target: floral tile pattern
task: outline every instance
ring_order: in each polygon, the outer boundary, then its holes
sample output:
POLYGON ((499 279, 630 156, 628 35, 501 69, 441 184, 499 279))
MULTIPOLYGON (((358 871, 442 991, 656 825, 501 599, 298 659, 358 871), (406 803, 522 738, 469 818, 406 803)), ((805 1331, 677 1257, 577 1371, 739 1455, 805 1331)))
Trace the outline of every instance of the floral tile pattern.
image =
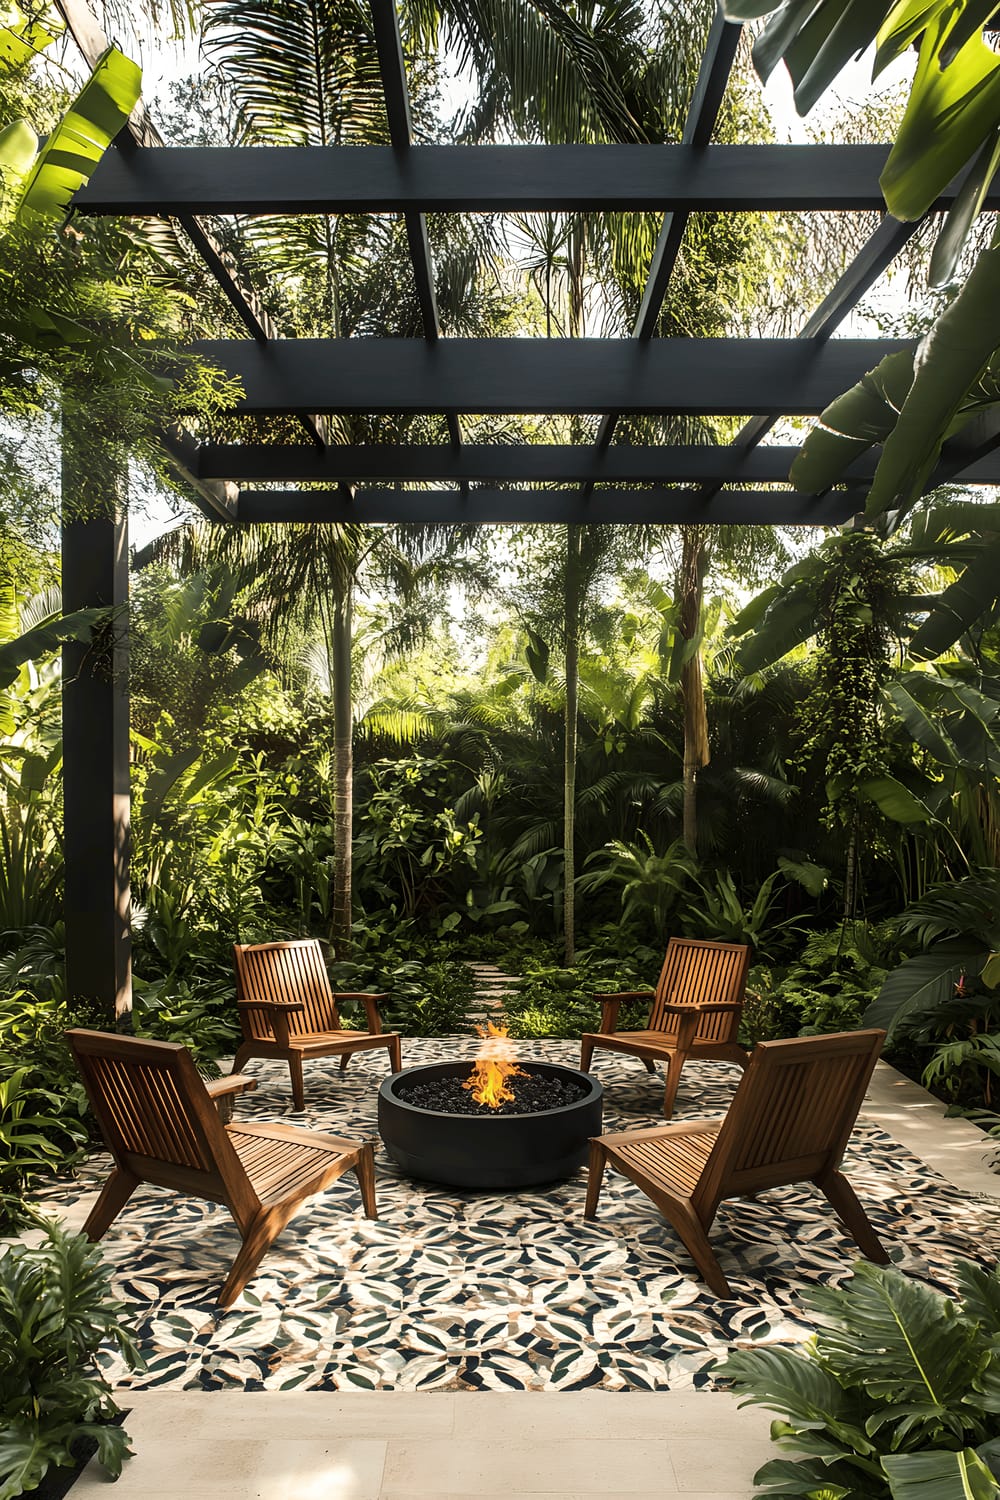
MULTIPOLYGON (((377 1154, 378 1221, 363 1218, 353 1175, 300 1208, 233 1309, 220 1313, 214 1300, 240 1242, 225 1209, 153 1188, 141 1188, 102 1241, 120 1296, 136 1309, 147 1370, 131 1374, 107 1355, 106 1372, 121 1387, 288 1389, 655 1389, 710 1385, 712 1365, 737 1343, 796 1343, 807 1329, 795 1295, 807 1287, 847 1277, 856 1251, 823 1199, 806 1186, 722 1206, 712 1238, 736 1297, 722 1302, 697 1281, 684 1249, 647 1197, 612 1169, 606 1177, 597 1221, 584 1221, 585 1170, 561 1185, 509 1195, 465 1192, 406 1181, 381 1149, 377 1154)), ((996 1207, 964 1195, 863 1119, 849 1147, 846 1170, 898 1266, 945 1289, 956 1257, 994 1262, 1000 1250, 996 1207)), ((306 1065, 306 1116, 292 1117, 287 1073, 277 1063, 254 1063, 260 1088, 237 1102, 238 1115, 248 1119, 290 1118, 308 1127, 361 1138, 376 1136, 377 1085, 384 1074, 381 1056, 363 1053, 342 1076, 335 1059, 306 1065)), ((660 1086, 636 1060, 604 1054, 596 1063, 605 1088, 606 1130, 659 1123, 660 1086)), ((688 1064, 678 1098, 676 1118, 722 1113, 740 1075, 725 1063, 688 1064)), ((410 1041, 403 1046, 406 1066, 475 1052, 474 1037, 410 1041)), ((577 1046, 557 1041, 522 1044, 521 1057, 576 1063, 577 1046)), ((80 1189, 63 1186, 45 1205, 55 1209, 80 1189)), ((88 1188, 103 1171, 98 1158, 83 1177, 88 1188)))

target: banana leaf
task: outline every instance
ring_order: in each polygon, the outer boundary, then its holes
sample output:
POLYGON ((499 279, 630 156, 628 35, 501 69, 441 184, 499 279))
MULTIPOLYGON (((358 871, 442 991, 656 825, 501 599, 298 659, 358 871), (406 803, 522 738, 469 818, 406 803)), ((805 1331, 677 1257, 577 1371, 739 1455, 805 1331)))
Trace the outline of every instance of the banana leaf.
POLYGON ((864 452, 883 441, 892 432, 913 382, 914 355, 907 350, 887 356, 852 388, 837 398, 822 412, 818 425, 811 430, 789 473, 790 482, 799 490, 812 494, 821 493, 843 477, 845 469, 864 452))
POLYGON ((918 220, 1000 126, 1000 61, 978 32, 969 37, 947 67, 941 68, 940 53, 954 18, 954 6, 948 6, 934 17, 923 33, 916 69, 904 115, 880 181, 888 209, 895 218, 906 221, 918 220))
POLYGON ((1000 245, 992 245, 980 255, 970 275, 951 305, 939 316, 919 346, 914 362, 914 378, 892 430, 886 437, 865 510, 869 519, 880 516, 894 508, 904 511, 920 491, 936 461, 953 419, 967 400, 971 388, 982 378, 1000 342, 1000 245))
POLYGON ((22 67, 51 44, 62 27, 58 25, 52 32, 37 19, 23 14, 21 20, 14 23, 0 26, 0 68, 12 70, 22 67))
POLYGON ((107 147, 125 124, 140 95, 142 70, 115 47, 109 47, 99 60, 89 81, 48 138, 26 181, 18 212, 60 217, 66 212, 72 195, 91 175, 107 147))
POLYGON ((885 816, 898 823, 909 824, 933 822, 934 818, 929 808, 919 798, 900 782, 889 776, 868 779, 860 785, 861 794, 875 804, 885 816))
POLYGON ((1000 601, 1000 536, 982 544, 980 554, 944 592, 910 642, 910 655, 918 660, 934 659, 947 650, 978 622, 989 623, 988 617, 1000 601))
POLYGON ((930 711, 917 701, 910 690, 909 683, 920 674, 908 674, 906 679, 890 682, 884 690, 886 696, 900 715, 911 738, 934 757, 942 765, 954 767, 958 765, 960 757, 951 738, 941 726, 937 712, 930 711))
POLYGON ((38 148, 38 138, 31 126, 23 119, 18 119, 4 127, 0 132, 0 173, 16 180, 23 178, 29 170, 36 156, 38 148))
POLYGON ((68 641, 89 639, 93 628, 101 620, 107 618, 108 612, 106 608, 93 608, 76 611, 43 623, 0 647, 0 690, 10 687, 17 679, 22 667, 26 662, 46 656, 68 641))

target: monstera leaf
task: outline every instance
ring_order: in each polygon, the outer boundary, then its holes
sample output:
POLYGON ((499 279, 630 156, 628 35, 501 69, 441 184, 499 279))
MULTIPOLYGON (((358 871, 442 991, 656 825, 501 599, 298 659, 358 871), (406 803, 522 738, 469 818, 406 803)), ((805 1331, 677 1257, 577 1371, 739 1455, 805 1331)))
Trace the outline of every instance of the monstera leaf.
POLYGON ((912 1014, 933 1009, 952 998, 957 984, 965 974, 979 974, 988 958, 988 947, 959 941, 937 944, 933 950, 908 959, 888 975, 878 995, 865 1012, 863 1023, 866 1027, 884 1028, 890 1037, 902 1021, 912 1014))

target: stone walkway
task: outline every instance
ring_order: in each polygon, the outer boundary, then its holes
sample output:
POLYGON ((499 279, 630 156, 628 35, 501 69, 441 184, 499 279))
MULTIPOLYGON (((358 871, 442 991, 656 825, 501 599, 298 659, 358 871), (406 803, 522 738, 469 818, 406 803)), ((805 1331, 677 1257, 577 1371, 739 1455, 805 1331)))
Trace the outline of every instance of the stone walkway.
POLYGON ((519 980, 505 973, 494 964, 482 961, 468 961, 467 966, 473 973, 476 985, 476 997, 467 1014, 469 1030, 474 1032, 479 1026, 484 1026, 490 1021, 496 1022, 503 1008, 506 997, 517 992, 519 980))

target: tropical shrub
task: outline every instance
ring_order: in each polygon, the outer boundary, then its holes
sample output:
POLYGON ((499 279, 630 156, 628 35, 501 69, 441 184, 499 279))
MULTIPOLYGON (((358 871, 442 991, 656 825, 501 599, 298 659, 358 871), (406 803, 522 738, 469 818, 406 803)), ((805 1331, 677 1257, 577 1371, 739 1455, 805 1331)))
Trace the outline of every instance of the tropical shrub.
MULTIPOLYGON (((512 1036, 525 1038, 552 1036, 577 1038, 585 1031, 599 1029, 600 1006, 594 995, 629 990, 653 990, 664 956, 650 948, 636 947, 627 958, 620 957, 603 945, 597 949, 581 950, 575 967, 568 968, 554 964, 527 963, 515 994, 505 997, 504 1008, 512 1036)), ((623 1029, 644 1024, 649 1011, 649 1000, 625 1002, 620 1013, 620 1024, 623 1029)))
POLYGON ((104 1467, 116 1478, 130 1452, 128 1435, 114 1420, 121 1413, 95 1360, 101 1344, 113 1343, 132 1370, 143 1363, 124 1321, 125 1307, 111 1296, 110 1273, 97 1249, 83 1234, 68 1235, 53 1221, 43 1221, 46 1237, 39 1246, 12 1245, 0 1257, 0 1500, 31 1493, 51 1467, 72 1465, 80 1454, 80 1444, 91 1440, 104 1467))
POLYGON ((68 1168, 83 1158, 89 1134, 87 1098, 64 1037, 66 1027, 76 1022, 63 1002, 40 1000, 21 990, 0 999, 0 1224, 15 1225, 24 1217, 26 1193, 38 1179, 68 1168))
POLYGON ((749 1404, 760 1404, 782 1415, 770 1428, 776 1445, 805 1457, 771 1460, 754 1477, 770 1497, 813 1496, 833 1500, 996 1500, 1000 1493, 1000 1271, 960 1262, 954 1274, 962 1297, 957 1302, 894 1269, 860 1261, 845 1285, 814 1289, 800 1300, 820 1320, 815 1336, 800 1349, 765 1348, 738 1350, 717 1370, 749 1404))
POLYGON ((978 994, 995 1006, 998 999, 995 988, 1000 980, 1000 869, 979 869, 964 878, 935 885, 904 911, 896 926, 902 940, 909 940, 921 950, 888 974, 877 997, 865 1015, 865 1024, 886 1027, 890 1041, 900 1029, 913 1033, 930 1013, 945 1011, 954 999, 978 994))

